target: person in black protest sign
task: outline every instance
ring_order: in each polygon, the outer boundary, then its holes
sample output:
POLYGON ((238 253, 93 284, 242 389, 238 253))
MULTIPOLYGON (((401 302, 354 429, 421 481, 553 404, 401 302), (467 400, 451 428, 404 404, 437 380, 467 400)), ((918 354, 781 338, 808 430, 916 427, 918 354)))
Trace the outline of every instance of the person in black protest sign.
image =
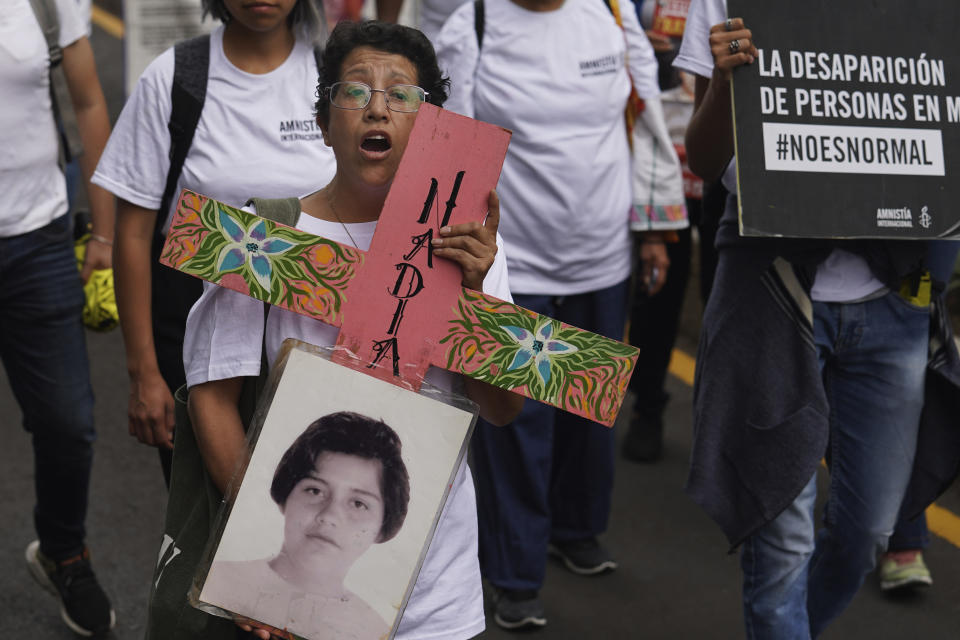
MULTIPOLYGON (((718 233, 719 267, 702 328, 694 403, 694 444, 687 491, 720 525, 733 546, 742 546, 743 598, 747 638, 804 638, 817 637, 851 600, 887 542, 911 476, 921 410, 929 328, 929 288, 917 287, 926 244, 918 242, 750 239, 738 236, 736 197, 731 194, 718 233), (816 533, 813 513, 817 466, 824 455, 832 468, 824 528, 816 533)), ((690 168, 708 181, 720 176, 732 193, 736 194, 730 80, 735 68, 755 62, 757 50, 742 18, 727 19, 724 0, 705 0, 692 5, 676 66, 697 74, 696 108, 686 138, 690 168)))

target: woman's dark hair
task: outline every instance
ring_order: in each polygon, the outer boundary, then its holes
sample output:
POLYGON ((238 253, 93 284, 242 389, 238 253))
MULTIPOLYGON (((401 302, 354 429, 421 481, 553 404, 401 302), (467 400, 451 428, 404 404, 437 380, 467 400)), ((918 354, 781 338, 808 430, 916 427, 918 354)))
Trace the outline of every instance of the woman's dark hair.
POLYGON ((402 443, 397 433, 381 420, 377 420, 352 412, 338 412, 323 416, 309 425, 285 452, 276 469, 270 489, 271 498, 282 508, 295 485, 313 472, 319 455, 325 452, 339 453, 380 461, 382 465, 380 487, 384 508, 383 520, 377 541, 384 542, 394 537, 401 527, 406 517, 410 493, 408 472, 401 456, 402 443))
MULTIPOLYGON (((325 16, 321 0, 298 0, 288 17, 288 21, 291 26, 302 25, 311 40, 315 40, 325 35, 325 16)), ((209 15, 227 24, 232 17, 223 0, 200 0, 204 17, 209 15)))
POLYGON ((441 74, 433 46, 424 34, 415 29, 401 25, 376 21, 363 21, 359 22, 341 21, 336 25, 325 45, 317 89, 318 98, 315 107, 318 121, 325 127, 329 124, 330 104, 326 89, 340 80, 343 62, 355 48, 366 46, 388 53, 402 55, 412 62, 417 72, 417 82, 428 94, 427 102, 441 107, 447 98, 450 81, 441 74))

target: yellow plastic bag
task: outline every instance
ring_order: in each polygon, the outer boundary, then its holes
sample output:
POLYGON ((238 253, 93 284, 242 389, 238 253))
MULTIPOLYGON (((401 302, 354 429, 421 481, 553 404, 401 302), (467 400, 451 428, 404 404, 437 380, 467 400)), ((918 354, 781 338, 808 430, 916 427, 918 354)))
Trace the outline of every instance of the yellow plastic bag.
MULTIPOLYGON (((98 269, 93 271, 88 281, 84 286, 85 300, 82 316, 84 325, 89 329, 100 332, 105 332, 113 329, 118 326, 119 320, 114 291, 113 269, 98 269)), ((78 269, 82 269, 87 245, 91 235, 87 233, 78 239, 75 244, 75 251, 78 269)))

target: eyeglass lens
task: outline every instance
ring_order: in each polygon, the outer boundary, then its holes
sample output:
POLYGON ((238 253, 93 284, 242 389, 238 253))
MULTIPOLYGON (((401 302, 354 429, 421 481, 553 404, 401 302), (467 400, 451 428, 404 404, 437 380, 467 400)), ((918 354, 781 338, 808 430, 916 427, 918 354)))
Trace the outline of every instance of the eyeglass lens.
POLYGON ((369 103, 374 92, 383 92, 387 107, 394 111, 405 112, 416 112, 425 100, 426 94, 422 88, 412 85, 394 85, 382 90, 375 90, 365 83, 348 81, 349 82, 337 82, 330 87, 330 98, 332 103, 339 108, 357 110, 365 108, 369 103))

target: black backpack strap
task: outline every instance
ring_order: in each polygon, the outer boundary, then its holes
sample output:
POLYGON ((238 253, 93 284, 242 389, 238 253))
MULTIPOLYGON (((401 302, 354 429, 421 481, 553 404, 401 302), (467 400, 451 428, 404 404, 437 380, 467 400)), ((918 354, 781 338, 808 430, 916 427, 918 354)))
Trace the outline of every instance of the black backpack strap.
POLYGON ((274 199, 256 198, 252 198, 248 200, 245 206, 253 205, 256 210, 257 215, 272 221, 291 227, 295 225, 301 212, 300 202, 298 198, 294 197, 290 198, 278 198, 274 199))
POLYGON ((78 157, 82 154, 82 147, 77 120, 62 64, 63 53, 59 43, 60 26, 58 13, 54 0, 29 0, 42 31, 48 48, 49 58, 50 91, 53 113, 61 132, 61 148, 65 162, 78 157))
POLYGON ((208 34, 177 43, 174 48, 174 75, 171 87, 171 113, 168 127, 171 137, 171 144, 169 154, 170 163, 164 191, 156 220, 154 236, 162 247, 163 227, 166 220, 169 208, 197 127, 203 108, 209 72, 210 35, 208 34))
POLYGON ((478 50, 482 49, 482 45, 485 26, 485 9, 484 0, 474 0, 475 31, 478 45, 478 50))

